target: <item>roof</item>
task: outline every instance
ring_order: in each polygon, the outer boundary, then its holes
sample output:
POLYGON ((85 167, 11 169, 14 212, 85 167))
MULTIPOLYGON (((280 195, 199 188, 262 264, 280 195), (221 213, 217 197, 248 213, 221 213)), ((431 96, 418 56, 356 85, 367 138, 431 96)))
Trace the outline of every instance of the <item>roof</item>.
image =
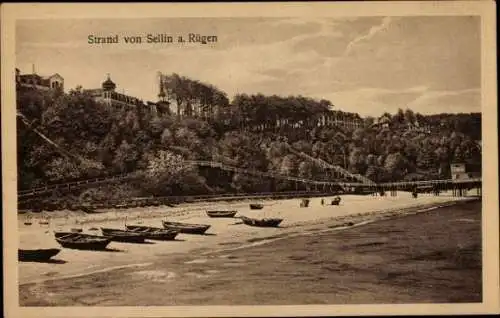
POLYGON ((27 78, 29 79, 34 78, 39 79, 43 79, 43 77, 37 74, 21 74, 20 77, 23 78, 27 78))
POLYGON ((64 79, 60 74, 56 73, 52 75, 47 77, 48 78, 52 78, 57 77, 61 79, 64 79))
POLYGON ((107 89, 114 89, 116 88, 116 84, 110 79, 110 75, 108 73, 107 80, 102 83, 102 88, 107 89))

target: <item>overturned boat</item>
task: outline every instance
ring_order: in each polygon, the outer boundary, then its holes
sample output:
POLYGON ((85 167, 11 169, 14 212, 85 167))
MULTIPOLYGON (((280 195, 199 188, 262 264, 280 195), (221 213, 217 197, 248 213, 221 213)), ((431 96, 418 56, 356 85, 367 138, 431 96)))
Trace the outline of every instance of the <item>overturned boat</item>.
POLYGON ((232 218, 236 215, 237 211, 230 211, 218 210, 214 210, 212 211, 208 211, 206 212, 209 217, 214 218, 232 218))
POLYGON ((123 242, 138 243, 142 243, 144 242, 146 237, 143 234, 134 232, 117 229, 105 228, 101 228, 101 229, 103 236, 108 238, 112 241, 123 242))
POLYGON ((143 235, 146 239, 157 240, 174 240, 177 235, 180 231, 161 228, 152 227, 136 225, 125 225, 128 232, 135 233, 143 235))
POLYGON ((191 234, 204 234, 211 226, 212 225, 200 224, 194 224, 177 222, 163 221, 163 224, 164 228, 169 229, 176 230, 180 232, 180 233, 191 234))
POLYGON ((21 261, 46 261, 58 254, 61 250, 56 248, 50 248, 48 249, 36 249, 32 250, 24 249, 18 249, 18 260, 21 261))
POLYGON ((283 220, 284 219, 276 218, 268 218, 258 219, 243 216, 239 218, 243 221, 244 224, 252 226, 261 227, 278 227, 279 225, 283 220))
POLYGON ((110 239, 100 236, 79 233, 69 232, 55 232, 55 236, 56 240, 62 247, 74 249, 89 250, 104 250, 111 241, 110 239))

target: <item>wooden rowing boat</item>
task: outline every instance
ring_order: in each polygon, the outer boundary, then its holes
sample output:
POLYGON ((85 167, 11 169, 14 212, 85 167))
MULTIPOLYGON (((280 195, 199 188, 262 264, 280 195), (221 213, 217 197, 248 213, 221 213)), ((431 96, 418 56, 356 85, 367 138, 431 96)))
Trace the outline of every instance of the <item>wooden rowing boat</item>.
POLYGON ((69 232, 55 232, 55 236, 56 240, 62 247, 74 249, 89 250, 104 250, 111 241, 110 239, 100 236, 79 233, 69 232))
POLYGON ((236 215, 237 211, 230 211, 218 210, 214 210, 212 211, 208 211, 206 212, 209 217, 214 218, 232 218, 236 215))
POLYGON ((171 229, 179 231, 180 233, 191 234, 203 234, 211 227, 210 225, 200 224, 194 224, 177 222, 163 221, 163 226, 167 229, 171 229))
POLYGON ((108 238, 112 241, 123 242, 138 243, 142 243, 144 242, 146 237, 143 234, 134 232, 117 229, 105 228, 101 228, 101 229, 103 236, 108 238))
POLYGON ((58 254, 61 250, 56 248, 50 248, 48 249, 36 249, 32 250, 22 249, 18 249, 18 260, 21 261, 45 261, 58 254))
POLYGON ((135 225, 126 225, 126 230, 134 233, 138 233, 142 235, 147 239, 156 240, 174 240, 177 235, 179 231, 161 228, 152 227, 135 225))
POLYGON ((261 227, 278 227, 279 225, 283 220, 284 219, 276 218, 269 218, 257 219, 243 216, 239 218, 242 220, 244 224, 252 226, 261 227))
POLYGON ((255 210, 259 210, 264 208, 264 205, 262 204, 250 204, 250 209, 255 210))

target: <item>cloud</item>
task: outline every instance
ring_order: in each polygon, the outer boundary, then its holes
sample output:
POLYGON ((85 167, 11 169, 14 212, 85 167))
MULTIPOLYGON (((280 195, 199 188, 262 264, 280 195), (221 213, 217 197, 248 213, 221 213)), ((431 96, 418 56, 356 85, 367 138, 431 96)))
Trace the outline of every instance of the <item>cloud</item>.
POLYGON ((385 30, 388 28, 391 22, 391 17, 384 17, 380 25, 378 25, 371 27, 367 34, 359 36, 354 39, 347 45, 345 50, 343 54, 343 56, 347 56, 359 42, 366 41, 374 37, 376 34, 385 30))
POLYGON ((409 108, 415 111, 424 114, 430 114, 438 112, 448 112, 452 113, 461 112, 473 112, 480 111, 480 90, 476 88, 459 91, 433 91, 424 86, 419 86, 400 90, 393 90, 368 87, 331 93, 317 94, 315 98, 325 98, 333 102, 336 108, 346 111, 357 112, 364 115, 375 116, 380 116, 383 112, 396 113, 399 108, 404 109, 409 108))
POLYGON ((468 89, 457 91, 431 91, 423 94, 408 104, 408 107, 419 110, 424 113, 433 113, 438 109, 442 112, 454 113, 459 112, 481 112, 481 96, 479 88, 474 88, 472 89, 468 89))
POLYGON ((438 112, 442 109, 477 109, 479 100, 473 90, 480 86, 480 30, 478 20, 473 17, 409 17, 401 18, 361 17, 344 19, 291 17, 293 18, 248 18, 130 20, 124 25, 123 20, 26 22, 16 34, 16 59, 21 71, 29 71, 33 62, 42 75, 57 72, 65 77, 66 87, 70 88, 80 84, 86 87, 98 87, 109 71, 120 88, 124 88, 126 92, 147 99, 155 100, 157 92, 156 72, 176 73, 214 85, 231 95, 238 93, 257 93, 285 95, 301 95, 328 99, 342 109, 375 115, 410 105, 423 112, 438 112), (220 41, 215 45, 123 45, 93 46, 87 44, 87 33, 102 34, 103 30, 110 32, 184 32, 210 32, 218 35, 220 41))

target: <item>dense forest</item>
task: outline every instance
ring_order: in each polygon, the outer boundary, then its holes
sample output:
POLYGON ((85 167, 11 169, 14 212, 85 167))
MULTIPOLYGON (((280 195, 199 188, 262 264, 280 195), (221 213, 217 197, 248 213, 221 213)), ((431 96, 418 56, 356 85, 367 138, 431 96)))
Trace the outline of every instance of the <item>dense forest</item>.
POLYGON ((97 103, 79 87, 67 93, 19 88, 17 96, 17 109, 31 121, 30 127, 20 120, 17 124, 18 189, 27 189, 46 184, 132 172, 136 176, 131 182, 115 187, 112 193, 105 188, 83 190, 79 197, 96 199, 112 196, 132 196, 217 193, 222 192, 253 192, 286 190, 294 186, 283 181, 264 180, 246 175, 225 173, 186 164, 184 160, 204 160, 222 162, 235 167, 272 172, 318 180, 329 179, 328 173, 313 163, 289 152, 286 144, 292 145, 295 149, 378 182, 402 180, 420 180, 450 177, 450 162, 481 163, 481 113, 424 115, 401 109, 395 114, 381 114, 381 118, 362 118, 356 114, 338 111, 330 101, 294 96, 237 95, 231 101, 217 88, 175 75, 168 94, 179 106, 188 103, 193 110, 190 115, 182 118, 168 112, 159 118, 139 106, 132 109, 111 109, 97 103), (362 126, 352 129, 339 125, 319 125, 318 120, 323 116, 332 114, 343 120, 361 122, 362 126), (32 130, 37 130, 52 140, 55 146, 44 140, 32 130), (216 116, 205 116, 215 108, 219 109, 216 116))

